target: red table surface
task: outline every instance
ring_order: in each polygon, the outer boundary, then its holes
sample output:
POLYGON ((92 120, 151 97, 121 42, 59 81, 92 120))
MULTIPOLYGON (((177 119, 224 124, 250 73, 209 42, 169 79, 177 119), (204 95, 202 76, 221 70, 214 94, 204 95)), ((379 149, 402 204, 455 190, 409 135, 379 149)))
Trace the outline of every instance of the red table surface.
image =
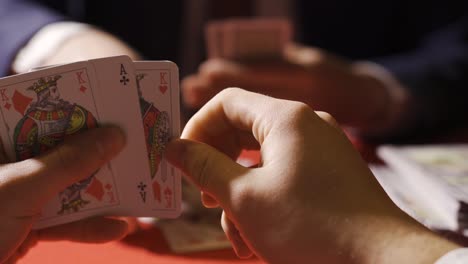
POLYGON ((30 264, 31 263, 45 263, 90 264, 94 263, 98 264, 109 263, 115 264, 160 263, 182 264, 183 263, 202 263, 206 264, 215 263, 243 263, 247 264, 254 263, 263 263, 257 259, 239 260, 231 249, 206 252, 202 252, 183 255, 178 255, 171 252, 160 231, 154 227, 150 227, 129 236, 121 241, 104 244, 84 244, 80 243, 63 241, 53 242, 40 242, 25 255, 18 263, 30 264))

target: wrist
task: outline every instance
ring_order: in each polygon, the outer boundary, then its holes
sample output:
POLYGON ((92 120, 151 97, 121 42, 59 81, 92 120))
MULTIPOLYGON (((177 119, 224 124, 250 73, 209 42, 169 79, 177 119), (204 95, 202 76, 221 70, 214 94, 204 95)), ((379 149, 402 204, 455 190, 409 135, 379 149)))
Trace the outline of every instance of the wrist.
MULTIPOLYGON (((396 206, 388 197, 375 180, 371 180, 373 176, 369 170, 363 173, 370 181, 366 183, 361 183, 362 190, 367 190, 365 195, 359 192, 351 192, 345 196, 353 197, 353 202, 347 205, 339 221, 335 226, 335 235, 337 247, 349 257, 347 263, 378 263, 382 264, 393 263, 432 263, 448 252, 459 247, 458 245, 438 236, 409 216, 396 206)), ((354 179, 360 178, 354 174, 354 179)))
POLYGON ((418 264, 433 263, 447 253, 459 247, 458 245, 436 235, 424 227, 408 216, 401 212, 400 216, 396 215, 389 217, 377 216, 373 219, 368 219, 365 221, 366 225, 355 236, 356 239, 352 247, 352 256, 356 256, 357 263, 378 263, 382 264, 401 263, 411 263, 418 264))

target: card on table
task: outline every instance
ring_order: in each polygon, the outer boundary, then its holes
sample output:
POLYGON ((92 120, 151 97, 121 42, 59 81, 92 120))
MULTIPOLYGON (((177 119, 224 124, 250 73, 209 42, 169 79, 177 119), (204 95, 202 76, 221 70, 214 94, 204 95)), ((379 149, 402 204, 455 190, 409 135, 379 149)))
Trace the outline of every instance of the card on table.
POLYGON ((207 53, 210 58, 223 58, 235 60, 245 60, 282 59, 284 48, 292 38, 292 25, 287 19, 275 18, 262 18, 260 19, 234 19, 212 22, 207 25, 205 31, 207 46, 207 53))
POLYGON ((442 213, 440 210, 434 210, 435 203, 427 198, 418 191, 418 187, 411 184, 406 180, 404 175, 395 171, 391 168, 387 166, 371 164, 369 167, 375 177, 392 201, 400 208, 409 215, 424 225, 432 229, 443 230, 452 230, 456 224, 456 219, 455 215, 456 211, 456 204, 450 204, 448 207, 454 206, 451 214, 442 213))
POLYGON ((169 221, 165 220, 158 221, 157 225, 161 230, 165 237, 171 249, 174 253, 183 254, 204 251, 209 251, 230 248, 231 244, 218 222, 214 223, 203 221, 203 219, 195 220, 184 218, 180 218, 178 219, 169 221))
POLYGON ((142 124, 138 120, 140 115, 133 63, 127 56, 120 56, 63 65, 5 78, 0 80, 1 103, 0 108, 1 115, 0 132, 5 152, 11 161, 22 160, 39 155, 51 149, 71 136, 84 130, 106 124, 112 124, 120 127, 127 133, 127 145, 117 157, 88 178, 66 188, 47 204, 34 228, 42 228, 78 220, 89 216, 106 214, 121 215, 148 215, 148 208, 153 207, 150 197, 154 196, 150 187, 151 179, 146 157, 144 134, 142 124))
POLYGON ((218 22, 214 22, 207 24, 205 31, 205 37, 207 49, 207 54, 209 58, 222 58, 224 55, 223 47, 224 43, 223 37, 224 39, 223 29, 224 23, 218 22))
POLYGON ((432 215, 438 215, 439 219, 438 223, 444 223, 444 228, 451 230, 456 230, 458 223, 457 216, 462 208, 460 202, 468 202, 467 167, 462 164, 468 155, 468 150, 467 146, 461 145, 431 145, 409 146, 395 146, 385 145, 378 147, 377 152, 378 156, 397 174, 400 180, 400 185, 395 185, 395 187, 402 186, 409 188, 412 196, 417 198, 420 204, 425 204, 426 207, 431 209, 432 215))
POLYGON ((443 192, 466 202, 468 202, 468 166, 466 163, 468 156, 468 145, 460 144, 455 144, 451 145, 434 145, 412 146, 383 146, 378 149, 378 155, 397 171, 406 172, 406 174, 415 175, 410 179, 418 179, 423 185, 433 181, 435 186, 443 192))
POLYGON ((158 217, 169 218, 174 218, 180 215, 181 209, 181 175, 180 171, 167 162, 164 158, 163 153, 165 145, 171 138, 180 137, 180 122, 179 81, 177 65, 169 61, 154 61, 150 62, 135 62, 136 74, 141 114, 144 130, 146 142, 147 157, 150 169, 151 181, 151 187, 154 196, 152 197, 153 203, 152 210, 156 213, 158 217))

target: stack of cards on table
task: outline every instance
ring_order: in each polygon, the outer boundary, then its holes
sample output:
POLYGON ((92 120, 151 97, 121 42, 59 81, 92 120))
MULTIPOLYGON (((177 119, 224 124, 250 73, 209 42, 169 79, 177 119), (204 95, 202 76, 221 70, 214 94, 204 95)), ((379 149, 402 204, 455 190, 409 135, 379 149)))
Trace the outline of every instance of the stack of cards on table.
POLYGON ((376 166, 372 168, 375 175, 394 202, 409 214, 430 228, 437 229, 450 230, 461 234, 468 235, 468 216, 467 212, 468 204, 468 145, 456 144, 458 145, 435 145, 413 146, 383 146, 378 149, 378 154, 388 166, 385 170, 376 166))
POLYGON ((290 22, 285 19, 271 19, 264 18, 260 19, 235 19, 212 22, 206 26, 205 35, 206 39, 208 58, 223 58, 233 60, 252 60, 277 59, 282 58, 283 51, 285 47, 292 39, 292 27, 290 22))
POLYGON ((202 251, 223 249, 230 248, 231 244, 229 240, 222 229, 219 224, 219 219, 216 223, 203 221, 203 217, 200 219, 192 219, 185 217, 181 217, 177 219, 168 221, 164 219, 159 221, 157 224, 164 235, 172 251, 176 253, 183 254, 202 251))
POLYGON ((41 154, 53 148, 71 136, 85 130, 105 125, 114 125, 124 129, 127 139, 127 145, 118 156, 86 179, 67 187, 48 203, 34 228, 38 229, 69 222, 97 215, 138 216, 173 218, 180 214, 181 196, 181 184, 180 173, 163 159, 164 146, 170 138, 180 136, 179 79, 177 65, 168 61, 133 62, 126 56, 118 56, 32 70, 28 73, 13 76, 0 79, 1 104, 0 109, 1 115, 0 134, 4 149, 10 161, 24 160, 41 154))

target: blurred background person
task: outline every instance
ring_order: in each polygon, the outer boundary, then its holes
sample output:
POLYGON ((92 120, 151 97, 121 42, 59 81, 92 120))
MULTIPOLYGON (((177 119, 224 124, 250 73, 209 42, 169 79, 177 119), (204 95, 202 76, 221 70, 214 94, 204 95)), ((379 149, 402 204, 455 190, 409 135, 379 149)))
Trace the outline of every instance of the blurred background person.
POLYGON ((200 107, 210 98, 225 87, 235 86, 281 98, 302 101, 317 109, 331 112, 340 123, 350 126, 362 135, 388 139, 400 139, 440 132, 466 124, 468 109, 465 102, 468 92, 464 85, 468 82, 468 15, 466 3, 453 1, 442 6, 435 1, 408 4, 398 1, 380 3, 364 1, 349 3, 342 1, 296 1, 297 7, 295 17, 297 41, 302 45, 291 45, 284 50, 284 62, 247 64, 234 61, 211 59, 201 65, 198 73, 185 79, 182 86, 185 103, 194 108, 200 107))
POLYGON ((22 72, 38 66, 126 53, 134 59, 168 59, 178 63, 182 76, 196 73, 200 63, 206 59, 203 41, 203 32, 206 21, 234 17, 287 17, 294 23, 296 42, 303 46, 291 46, 285 50, 284 62, 271 65, 251 65, 225 61, 205 61, 196 75, 184 80, 182 88, 183 99, 189 109, 197 109, 223 88, 231 86, 239 86, 278 97, 303 101, 316 109, 329 111, 343 124, 349 125, 370 136, 395 136, 408 135, 412 131, 434 131, 458 125, 467 118, 464 99, 468 93, 464 85, 468 82, 468 42, 467 2, 460 0, 443 3, 433 0, 423 2, 389 1, 379 2, 364 0, 351 3, 342 0, 330 1, 243 0, 235 1, 194 0, 158 1, 143 0, 137 1, 116 0, 111 3, 99 1, 75 0, 62 1, 46 0, 26 1, 0 0, 0 32, 3 36, 0 41, 0 73, 22 72))

